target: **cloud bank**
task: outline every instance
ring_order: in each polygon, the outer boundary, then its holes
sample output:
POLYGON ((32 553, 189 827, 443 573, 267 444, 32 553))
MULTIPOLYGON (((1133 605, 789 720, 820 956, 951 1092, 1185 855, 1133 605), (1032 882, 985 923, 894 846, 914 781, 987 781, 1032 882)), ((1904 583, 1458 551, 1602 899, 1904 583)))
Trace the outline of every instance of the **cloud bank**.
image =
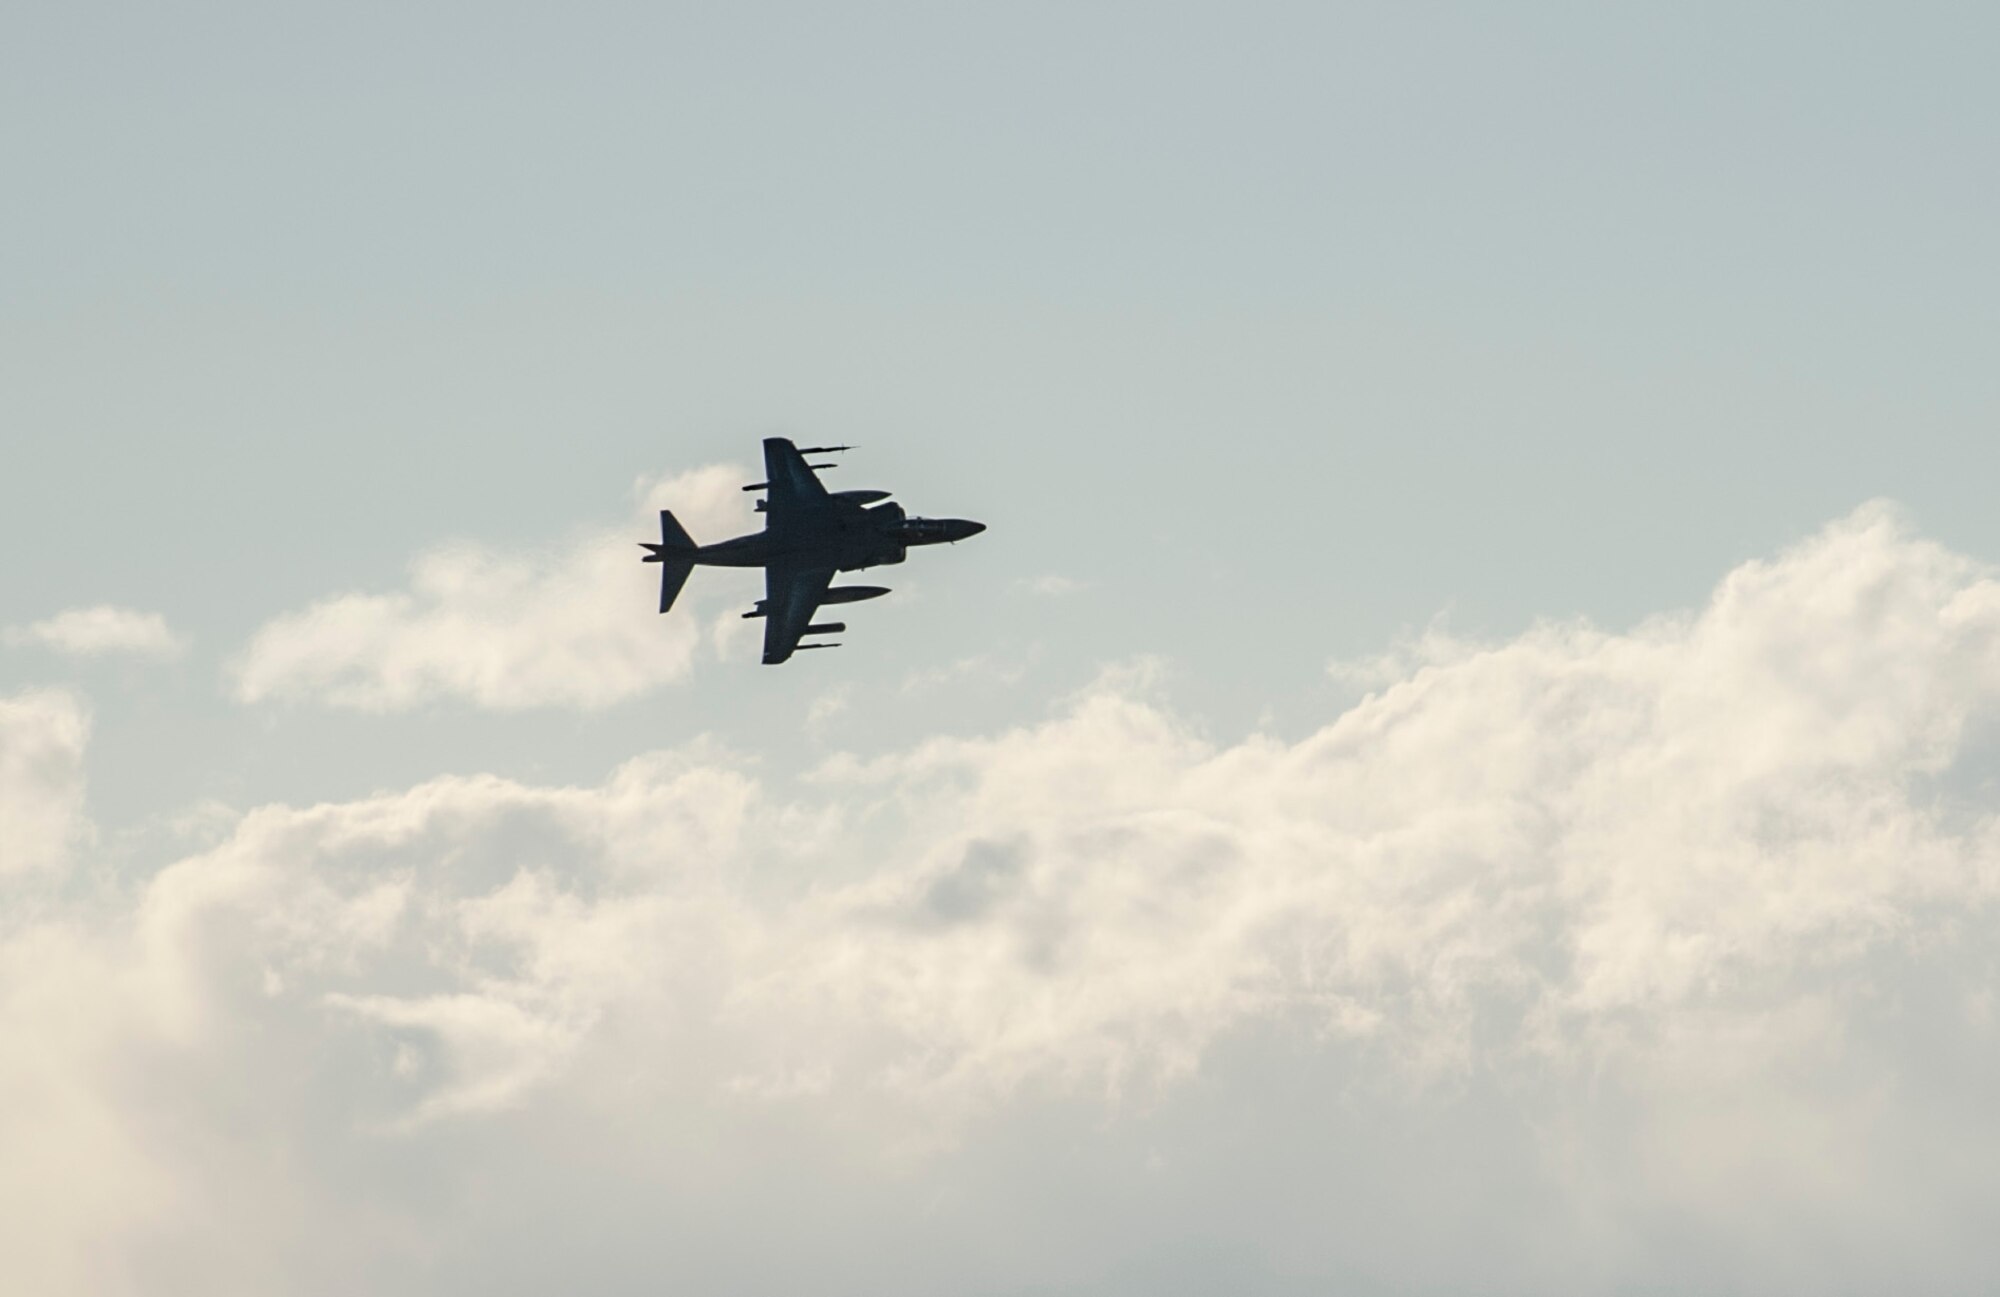
POLYGON ((670 507, 697 535, 712 538, 742 522, 741 469, 717 465, 668 479, 647 487, 632 519, 619 527, 591 533, 552 553, 516 553, 468 543, 442 548, 414 559, 407 588, 387 593, 338 595, 276 618, 258 630, 232 669, 235 696, 242 702, 286 701, 374 712, 400 711, 445 699, 503 711, 560 706, 601 708, 687 676, 701 637, 694 615, 660 618, 655 611, 656 569, 640 565, 637 541, 657 534, 657 510, 670 507))
MULTIPOLYGON (((15 920, 0 938, 0 1144, 32 1153, 0 1166, 0 1262, 32 1291, 529 1291, 566 1273, 594 1290, 780 1291, 810 1281, 879 1291, 1210 1288, 1231 1279, 1267 1290, 1595 1292, 1617 1287, 1971 1291, 2000 1279, 1986 1243, 1996 1122, 1982 1082, 2000 1062, 1994 1010, 2000 834, 1985 768, 2000 685, 2000 582, 1871 506, 1779 557, 1733 571, 1703 609, 1618 632, 1550 624, 1498 645, 1424 638, 1384 661, 1389 683, 1299 741, 1212 742, 1177 718, 1144 666, 1110 673, 1034 725, 867 759, 835 758, 799 787, 767 786, 749 763, 701 746, 633 758, 595 787, 543 787, 474 774, 335 805, 265 807, 118 898, 15 920), (47 1187, 65 1146, 116 1172, 47 1187)), ((0 762, 0 808, 28 804, 73 765, 63 706, 29 696, 0 711, 0 752, 54 753, 0 762)))

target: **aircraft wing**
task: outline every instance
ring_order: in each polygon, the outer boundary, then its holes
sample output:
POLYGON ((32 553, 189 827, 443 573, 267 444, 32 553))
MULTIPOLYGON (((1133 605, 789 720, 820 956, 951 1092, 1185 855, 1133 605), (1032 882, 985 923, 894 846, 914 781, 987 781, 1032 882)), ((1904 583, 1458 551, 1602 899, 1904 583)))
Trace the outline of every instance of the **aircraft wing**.
POLYGON ((762 661, 765 665, 782 663, 791 656, 808 627, 835 574, 833 567, 779 562, 766 567, 765 635, 762 661))
POLYGON ((825 500, 828 493, 793 442, 786 438, 766 438, 763 443, 766 471, 767 511, 775 523, 783 523, 799 505, 825 500))

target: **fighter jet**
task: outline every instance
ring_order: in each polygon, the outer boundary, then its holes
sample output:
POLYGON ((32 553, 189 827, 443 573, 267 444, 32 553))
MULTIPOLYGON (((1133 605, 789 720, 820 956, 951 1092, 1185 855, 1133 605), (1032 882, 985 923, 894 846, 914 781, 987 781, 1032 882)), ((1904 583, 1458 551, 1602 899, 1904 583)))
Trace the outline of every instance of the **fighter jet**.
POLYGON ((660 511, 661 542, 642 542, 644 562, 662 564, 659 612, 669 611, 695 565, 765 568, 767 596, 742 616, 766 620, 762 663, 781 664, 797 650, 839 647, 838 642, 800 643, 805 635, 843 633, 845 623, 812 621, 818 607, 873 598, 890 593, 887 587, 867 585, 831 586, 835 573, 904 562, 908 547, 955 542, 983 532, 984 524, 968 520, 911 517, 882 490, 827 491, 814 470, 835 467, 829 463, 809 464, 804 456, 850 450, 847 446, 797 448, 788 438, 766 438, 763 443, 766 479, 742 489, 768 493, 755 507, 767 520, 763 531, 704 546, 696 544, 668 509, 660 511))

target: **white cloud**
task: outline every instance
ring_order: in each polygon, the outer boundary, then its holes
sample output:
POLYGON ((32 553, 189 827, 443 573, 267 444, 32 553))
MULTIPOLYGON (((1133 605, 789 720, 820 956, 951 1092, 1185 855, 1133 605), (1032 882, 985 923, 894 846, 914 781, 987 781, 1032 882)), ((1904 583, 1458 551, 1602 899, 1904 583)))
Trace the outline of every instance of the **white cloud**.
POLYGON ((185 650, 185 641, 173 632, 161 615, 105 605, 67 610, 24 627, 9 627, 3 635, 7 643, 18 646, 34 645, 73 655, 132 654, 146 656, 172 656, 185 650))
POLYGON ((39 691, 0 699, 0 880, 15 875, 46 873, 63 865, 73 844, 85 835, 83 759, 89 724, 82 702, 62 691, 39 691))
POLYGON ((1208 742, 1152 694, 1146 671, 1112 673, 1044 720, 983 739, 939 739, 878 759, 836 758, 798 790, 768 787, 728 754, 702 749, 635 758, 597 787, 547 788, 486 776, 444 779, 350 803, 258 809, 112 907, 16 925, 0 943, 0 1146, 81 1140, 124 1178, 41 1196, 37 1171, 0 1163, 0 1253, 34 1291, 83 1291, 157 1261, 188 1290, 534 1286, 530 1267, 576 1231, 593 1250, 561 1254, 598 1288, 629 1272, 693 1287, 797 1288, 790 1261, 839 1285, 922 1292, 987 1255, 995 1287, 1029 1288, 1056 1270, 1114 1291, 1157 1291, 1142 1258, 1193 1264, 1214 1247, 1273 1266, 1265 1287, 1320 1292, 1328 1274, 1404 1291, 1884 1287, 1980 1290, 1997 1278, 1979 1221, 2000 1180, 1985 1152, 2000 1132, 1981 1084, 2000 1058, 1992 1024, 2000 823, 1977 773, 2000 696, 2000 583, 1871 507, 1778 558, 1733 572, 1704 609, 1618 633, 1554 624, 1497 645, 1424 639, 1396 680, 1300 741, 1208 742), (1107 1196, 1144 1204, 1142 1231, 1100 1206, 1107 1196))
POLYGON ((511 553, 471 544, 435 550, 413 561, 408 588, 390 593, 339 595, 277 618, 260 629, 232 669, 240 701, 305 701, 368 711, 397 711, 445 698, 503 710, 553 706, 602 707, 687 676, 698 644, 702 594, 696 581, 670 616, 655 613, 658 569, 641 564, 637 542, 656 535, 656 510, 670 507, 697 538, 710 539, 742 523, 741 469, 711 466, 651 485, 632 522, 591 534, 554 553, 511 553))

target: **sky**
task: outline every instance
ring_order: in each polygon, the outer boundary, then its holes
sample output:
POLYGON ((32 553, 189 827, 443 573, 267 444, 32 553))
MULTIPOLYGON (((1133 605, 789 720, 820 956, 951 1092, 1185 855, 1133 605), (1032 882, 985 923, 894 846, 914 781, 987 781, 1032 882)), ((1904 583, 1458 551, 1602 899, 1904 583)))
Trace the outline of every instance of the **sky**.
POLYGON ((65 1294, 472 1293, 1969 1293, 1994 1288, 2000 1047, 2000 518, 1989 505, 2000 400, 2000 93, 1990 69, 2000 18, 1988 5, 794 4, 59 5, 22 1, 0 52, 0 845, 0 1288, 65 1294), (990 530, 879 573, 895 594, 852 609, 842 650, 758 665, 750 573, 700 569, 664 619, 638 548, 667 506, 704 542, 750 530, 760 437, 856 445, 827 479, 990 530))

